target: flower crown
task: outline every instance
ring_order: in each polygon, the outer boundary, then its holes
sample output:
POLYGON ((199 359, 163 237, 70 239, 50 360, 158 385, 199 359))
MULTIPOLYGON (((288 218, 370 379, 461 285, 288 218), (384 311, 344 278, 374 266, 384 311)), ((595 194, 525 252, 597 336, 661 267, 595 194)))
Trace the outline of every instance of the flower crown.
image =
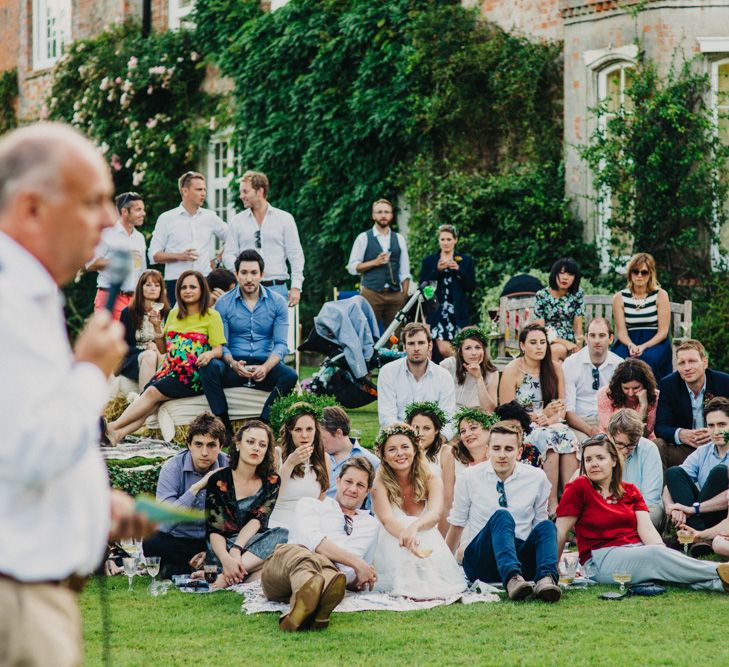
POLYGON ((501 419, 496 414, 486 412, 479 408, 471 407, 462 407, 454 416, 453 423, 457 429, 463 420, 478 423, 485 429, 489 429, 501 419))
POLYGON ((484 346, 488 346, 489 342, 489 333, 484 329, 478 326, 469 326, 459 331, 453 339, 453 349, 458 350, 465 340, 469 338, 476 338, 480 340, 484 346))
POLYGON ((321 422, 323 415, 323 410, 320 406, 316 406, 305 401, 298 401, 289 406, 283 413, 283 422, 285 423, 295 416, 307 414, 308 415, 312 415, 317 422, 321 422))
POLYGON ((429 413, 433 415, 440 421, 441 425, 446 425, 449 420, 445 413, 436 402, 430 401, 423 401, 421 402, 415 402, 406 406, 405 411, 405 422, 410 423, 413 417, 414 413, 429 413))
POLYGON ((404 423, 398 422, 388 426, 381 430, 374 442, 375 447, 379 448, 384 445, 388 438, 394 435, 401 434, 405 435, 413 439, 417 442, 419 436, 416 430, 411 425, 404 423))

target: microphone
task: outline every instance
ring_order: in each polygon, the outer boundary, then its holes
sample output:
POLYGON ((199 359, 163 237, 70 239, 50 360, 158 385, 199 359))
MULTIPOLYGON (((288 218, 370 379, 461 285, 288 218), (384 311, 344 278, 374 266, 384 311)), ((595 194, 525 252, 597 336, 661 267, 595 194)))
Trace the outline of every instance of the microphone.
POLYGON ((131 254, 127 249, 119 248, 112 250, 107 271, 110 281, 110 285, 106 304, 106 308, 109 312, 113 312, 114 306, 121 289, 121 287, 131 271, 131 254))

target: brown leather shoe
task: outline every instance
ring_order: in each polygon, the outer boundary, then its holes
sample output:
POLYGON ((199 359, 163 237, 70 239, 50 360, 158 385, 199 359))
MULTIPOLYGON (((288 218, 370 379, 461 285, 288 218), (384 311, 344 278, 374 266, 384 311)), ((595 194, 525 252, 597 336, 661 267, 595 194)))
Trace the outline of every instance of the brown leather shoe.
POLYGON ((281 630, 289 632, 294 632, 305 629, 317 610, 324 583, 324 578, 318 574, 313 576, 297 591, 288 614, 282 617, 279 622, 279 626, 281 630))
POLYGON ((506 588, 509 599, 513 601, 521 601, 532 595, 534 589, 532 584, 524 580, 523 575, 518 574, 511 577, 507 583, 506 588))
POLYGON ((559 586, 555 584, 551 577, 545 576, 538 580, 534 589, 534 594, 536 598, 551 603, 559 601, 561 597, 561 590, 559 586))
POLYGON ((723 585, 725 593, 729 593, 729 563, 722 563, 717 566, 717 573, 723 585))
POLYGON ((346 590, 346 576, 341 572, 336 575, 323 590, 314 618, 312 629, 317 630, 325 629, 329 624, 332 612, 345 596, 346 590))

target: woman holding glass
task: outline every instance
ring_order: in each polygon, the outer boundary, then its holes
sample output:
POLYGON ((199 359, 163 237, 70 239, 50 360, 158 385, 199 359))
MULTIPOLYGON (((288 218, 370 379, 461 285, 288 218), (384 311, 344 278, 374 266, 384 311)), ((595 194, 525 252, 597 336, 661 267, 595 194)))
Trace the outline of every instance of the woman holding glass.
POLYGON ((166 294, 164 279, 161 273, 155 270, 147 270, 142 273, 138 281, 130 304, 121 311, 120 322, 125 326, 125 340, 129 348, 126 356, 116 373, 137 382, 141 390, 145 387, 156 371, 165 353, 164 336, 162 325, 170 310, 166 294))
POLYGON ((468 295, 475 290, 475 272, 473 260, 469 255, 461 254, 456 251, 456 230, 453 225, 445 224, 438 228, 439 251, 424 258, 421 266, 420 281, 437 281, 436 295, 439 306, 428 318, 433 338, 441 355, 446 358, 453 354, 452 342, 460 328, 469 324, 470 318, 468 295))
POLYGON ((657 280, 655 259, 649 253, 636 253, 629 262, 627 269, 628 284, 627 288, 613 296, 613 313, 615 324, 617 341, 612 350, 623 358, 633 358, 640 359, 649 365, 653 371, 655 377, 659 380, 672 372, 672 354, 669 336, 670 316, 670 302, 667 292, 661 288, 657 280))
POLYGON ((280 436, 281 447, 276 452, 281 461, 279 472, 281 479, 281 490, 269 525, 275 527, 282 527, 291 530, 295 515, 295 507, 299 500, 306 497, 324 499, 331 475, 331 467, 330 458, 325 452, 322 444, 319 424, 322 418, 322 412, 307 402, 296 402, 288 408, 280 436))
POLYGON ((613 444, 605 434, 601 433, 583 442, 580 469, 581 475, 566 486, 557 510, 557 529, 558 551, 560 558, 570 530, 574 529, 579 553, 579 559, 588 575, 599 583, 610 583, 619 579, 636 583, 659 581, 699 589, 729 592, 729 564, 698 560, 666 547, 651 521, 647 507, 637 487, 623 481, 621 460, 613 444))

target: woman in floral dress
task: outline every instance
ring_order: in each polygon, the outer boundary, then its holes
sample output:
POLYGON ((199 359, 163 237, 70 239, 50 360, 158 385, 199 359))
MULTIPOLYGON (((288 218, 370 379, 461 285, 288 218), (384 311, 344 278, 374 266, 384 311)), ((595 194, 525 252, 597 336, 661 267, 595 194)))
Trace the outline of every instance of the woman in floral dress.
POLYGON ((249 420, 238 432, 230 448, 230 467, 222 468, 211 475, 206 488, 206 533, 209 545, 205 563, 222 565, 222 573, 213 586, 223 588, 247 580, 257 579, 264 561, 272 554, 277 545, 287 543, 288 531, 282 528, 268 528, 268 522, 279 493, 280 477, 275 473, 274 440, 270 427, 258 420, 249 420))
POLYGON ((547 330, 553 360, 561 362, 570 354, 580 349, 584 340, 583 329, 584 307, 583 292, 579 289, 581 274, 579 266, 573 258, 562 257, 553 264, 549 278, 549 286, 535 293, 534 322, 544 325, 547 330))
POLYGON ((195 396, 203 393, 198 371, 199 367, 207 365, 213 359, 222 357, 222 346, 225 342, 222 319, 217 311, 209 307, 210 296, 207 284, 201 273, 190 270, 183 272, 177 281, 176 290, 177 304, 169 313, 164 329, 167 353, 160 368, 139 397, 131 403, 118 419, 108 424, 106 434, 110 444, 115 444, 141 427, 148 416, 156 410, 158 404, 170 399, 195 396))

